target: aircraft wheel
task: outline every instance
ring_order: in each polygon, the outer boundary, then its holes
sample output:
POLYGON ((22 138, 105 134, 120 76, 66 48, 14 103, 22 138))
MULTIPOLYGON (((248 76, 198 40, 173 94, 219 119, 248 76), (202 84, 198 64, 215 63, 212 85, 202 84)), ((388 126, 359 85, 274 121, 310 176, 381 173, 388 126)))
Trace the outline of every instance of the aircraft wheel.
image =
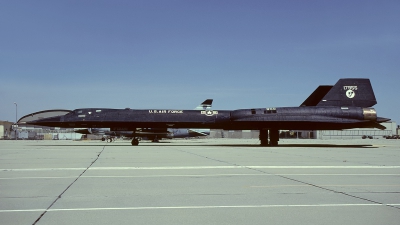
POLYGON ((263 146, 268 146, 268 140, 263 139, 260 141, 260 145, 263 146))
POLYGON ((105 138, 103 136, 101 140, 104 141, 105 141, 105 138))
POLYGON ((139 145, 139 140, 137 139, 132 139, 131 143, 134 147, 135 146, 139 145))
POLYGON ((270 141, 270 146, 278 146, 278 141, 270 141))

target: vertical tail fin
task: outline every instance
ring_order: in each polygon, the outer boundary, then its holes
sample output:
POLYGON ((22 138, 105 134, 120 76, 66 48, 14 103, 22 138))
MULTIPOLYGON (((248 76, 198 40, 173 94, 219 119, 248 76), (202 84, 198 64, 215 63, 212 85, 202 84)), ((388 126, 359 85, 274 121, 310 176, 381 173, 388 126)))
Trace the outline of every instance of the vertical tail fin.
POLYGON ((213 99, 206 99, 205 101, 200 104, 200 105, 195 108, 195 110, 203 110, 210 109, 212 105, 213 99))
POLYGON ((369 79, 357 78, 348 78, 344 79, 340 79, 329 91, 316 106, 346 106, 367 107, 371 107, 377 103, 371 84, 369 79))

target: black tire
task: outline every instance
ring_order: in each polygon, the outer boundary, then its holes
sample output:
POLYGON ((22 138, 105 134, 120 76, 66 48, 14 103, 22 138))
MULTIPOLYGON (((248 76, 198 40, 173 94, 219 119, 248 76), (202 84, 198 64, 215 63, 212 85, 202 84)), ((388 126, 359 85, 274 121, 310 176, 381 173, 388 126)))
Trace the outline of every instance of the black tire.
POLYGON ((133 139, 132 139, 131 143, 134 147, 135 146, 139 145, 139 140, 135 138, 133 139))

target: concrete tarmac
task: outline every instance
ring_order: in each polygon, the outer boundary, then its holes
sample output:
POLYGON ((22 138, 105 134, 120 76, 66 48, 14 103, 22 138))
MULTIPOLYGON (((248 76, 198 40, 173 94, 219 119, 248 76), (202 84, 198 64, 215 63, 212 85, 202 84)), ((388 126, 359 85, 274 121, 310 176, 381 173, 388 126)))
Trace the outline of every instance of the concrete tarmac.
POLYGON ((158 143, 141 142, 139 146, 131 146, 129 141, 120 141, 109 143, 98 141, 0 141, 0 224, 75 224, 214 224, 364 224, 398 224, 400 220, 400 140, 371 139, 343 140, 281 140, 278 147, 260 147, 255 139, 193 139, 189 140, 169 140, 158 143))

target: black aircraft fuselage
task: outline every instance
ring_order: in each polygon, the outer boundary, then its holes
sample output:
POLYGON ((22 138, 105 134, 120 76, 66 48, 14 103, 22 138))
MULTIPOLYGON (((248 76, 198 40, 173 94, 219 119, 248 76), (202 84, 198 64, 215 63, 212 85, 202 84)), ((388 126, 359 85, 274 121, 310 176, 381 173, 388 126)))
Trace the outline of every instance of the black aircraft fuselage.
POLYGON ((263 108, 232 110, 211 110, 207 111, 189 110, 144 110, 122 109, 91 108, 77 109, 63 116, 54 117, 43 119, 35 124, 43 126, 71 128, 76 127, 96 128, 97 127, 110 127, 112 131, 130 131, 136 128, 189 128, 202 128, 236 130, 251 130, 268 129, 291 130, 299 129, 308 130, 322 129, 323 130, 331 130, 357 128, 379 128, 379 122, 376 112, 373 108, 349 107, 280 107, 276 108, 263 108))
POLYGON ((279 130, 336 130, 356 128, 374 128, 385 129, 380 123, 390 120, 378 117, 375 109, 371 108, 376 102, 369 79, 356 79, 341 79, 333 86, 319 86, 300 107, 289 107, 261 108, 230 110, 192 110, 148 109, 144 110, 130 109, 85 108, 74 110, 65 115, 37 120, 28 123, 44 126, 69 128, 73 127, 98 128, 108 127, 113 131, 134 131, 138 128, 203 128, 233 130, 260 130, 261 145, 267 145, 269 136, 271 145, 277 145, 279 138, 279 130))

